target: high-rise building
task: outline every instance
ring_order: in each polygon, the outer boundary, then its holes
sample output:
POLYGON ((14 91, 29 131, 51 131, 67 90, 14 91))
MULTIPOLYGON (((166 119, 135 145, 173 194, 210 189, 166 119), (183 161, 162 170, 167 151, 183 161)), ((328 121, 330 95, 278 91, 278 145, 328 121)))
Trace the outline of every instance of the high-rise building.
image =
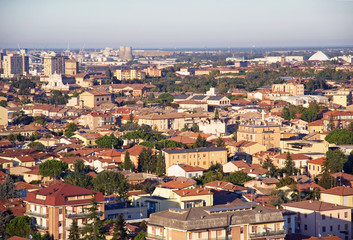
POLYGON ((131 47, 121 46, 120 48, 119 55, 120 59, 127 60, 132 60, 133 58, 132 53, 132 49, 131 47))
POLYGON ((133 69, 128 70, 126 69, 118 69, 115 74, 118 80, 135 80, 133 79, 144 80, 146 78, 146 74, 145 72, 133 69))
POLYGON ((65 56, 61 56, 51 55, 53 56, 48 56, 44 58, 44 75, 49 76, 55 73, 60 74, 64 74, 65 72, 65 56))
POLYGON ((65 61, 65 74, 70 75, 77 75, 78 71, 78 63, 75 59, 71 58, 65 61))
POLYGON ((10 54, 8 55, 3 57, 3 61, 2 63, 4 71, 3 77, 14 77, 27 75, 29 71, 29 61, 28 56, 17 54, 10 54))

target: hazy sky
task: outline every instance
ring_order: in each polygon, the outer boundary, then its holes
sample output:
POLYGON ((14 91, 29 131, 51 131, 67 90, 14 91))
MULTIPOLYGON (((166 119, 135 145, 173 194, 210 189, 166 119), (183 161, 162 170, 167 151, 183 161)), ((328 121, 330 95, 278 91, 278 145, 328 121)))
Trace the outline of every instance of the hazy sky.
POLYGON ((353 0, 178 0, 58 0, 0 0, 0 48, 17 47, 18 43, 21 48, 66 48, 69 42, 71 48, 78 48, 83 45, 87 48, 116 47, 127 45, 135 48, 178 47, 249 47, 255 45, 259 47, 270 46, 322 46, 353 45, 353 0))

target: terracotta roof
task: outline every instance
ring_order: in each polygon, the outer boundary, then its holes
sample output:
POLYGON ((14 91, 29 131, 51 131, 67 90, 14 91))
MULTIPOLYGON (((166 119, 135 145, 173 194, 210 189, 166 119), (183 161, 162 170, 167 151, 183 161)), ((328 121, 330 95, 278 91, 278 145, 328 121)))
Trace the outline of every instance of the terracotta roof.
POLYGON ((304 191, 310 191, 314 190, 318 188, 321 191, 325 190, 324 188, 313 182, 309 183, 298 184, 296 185, 298 190, 299 191, 303 192, 304 191))
POLYGON ((246 188, 241 186, 235 185, 229 182, 221 181, 214 181, 206 184, 204 184, 205 188, 209 188, 220 189, 228 191, 243 191, 248 189, 246 188))
POLYGON ((176 136, 168 139, 169 140, 177 142, 184 144, 191 144, 195 143, 196 139, 185 136, 178 135, 180 136, 176 136))
POLYGON ((333 204, 320 201, 316 201, 308 200, 306 201, 295 202, 284 204, 283 206, 287 207, 291 207, 305 209, 315 211, 326 211, 333 210, 348 209, 352 209, 349 207, 338 205, 333 204))
POLYGON ((337 236, 333 236, 319 237, 321 238, 317 237, 311 236, 313 237, 305 238, 301 239, 304 240, 343 240, 339 237, 337 236))
POLYGON ((182 189, 196 185, 195 184, 190 182, 174 181, 171 181, 164 183, 158 186, 163 188, 178 189, 182 189))
POLYGON ((307 161, 308 165, 310 162, 310 164, 314 164, 318 165, 323 166, 325 161, 326 161, 326 158, 324 157, 320 157, 322 158, 319 158, 307 161))
POLYGON ((125 155, 127 151, 129 152, 130 156, 138 156, 141 152, 143 149, 144 148, 148 149, 150 148, 142 145, 136 145, 132 147, 123 152, 125 155))
POLYGON ((318 120, 311 122, 306 125, 310 126, 323 126, 323 122, 325 122, 321 119, 319 120, 318 120))
POLYGON ((339 186, 337 187, 336 187, 326 190, 322 191, 322 193, 334 195, 345 196, 353 196, 353 189, 349 187, 339 186))
POLYGON ((91 197, 86 199, 72 200, 68 201, 68 197, 79 196, 85 195, 85 196, 93 194, 97 203, 104 202, 104 198, 102 193, 95 191, 76 186, 61 182, 54 184, 49 187, 28 193, 27 197, 25 198, 25 202, 34 203, 53 206, 70 205, 81 204, 89 204, 91 201, 91 197), (36 196, 38 195, 45 196, 46 198, 45 200, 39 199, 36 196))
POLYGON ((349 181, 353 181, 353 175, 347 174, 348 173, 336 172, 338 173, 334 173, 330 175, 337 178, 339 177, 345 180, 349 181))
POLYGON ((20 156, 16 157, 19 161, 24 162, 35 162, 35 159, 33 157, 29 156, 20 156))
POLYGON ((188 189, 178 190, 174 190, 174 192, 178 195, 182 197, 190 196, 207 195, 213 195, 213 193, 203 188, 197 188, 193 189, 188 189))
POLYGON ((36 190, 42 188, 36 185, 34 185, 24 182, 16 182, 15 185, 16 190, 36 190))
MULTIPOLYGON (((290 154, 290 155, 293 161, 294 160, 302 160, 309 159, 309 157, 303 154, 290 154)), ((287 153, 283 153, 278 155, 275 157, 278 159, 286 159, 287 155, 287 153)))
POLYGON ((200 167, 187 165, 183 164, 182 164, 177 165, 180 167, 186 172, 202 171, 206 171, 206 169, 200 167))
POLYGON ((230 161, 230 163, 231 163, 237 167, 240 168, 248 168, 249 167, 245 162, 241 160, 236 160, 238 161, 230 161))

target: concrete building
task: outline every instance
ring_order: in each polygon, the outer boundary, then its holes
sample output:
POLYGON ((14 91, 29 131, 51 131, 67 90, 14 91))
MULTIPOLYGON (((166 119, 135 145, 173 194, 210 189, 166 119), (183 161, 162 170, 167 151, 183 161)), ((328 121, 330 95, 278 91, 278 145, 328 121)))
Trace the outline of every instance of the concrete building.
POLYGON ((317 237, 325 237, 331 234, 338 236, 342 239, 346 240, 351 239, 352 235, 351 228, 351 212, 352 208, 340 205, 318 201, 306 200, 308 201, 303 201, 284 204, 283 209, 297 213, 296 222, 296 226, 295 233, 299 233, 305 235, 317 237))
POLYGON ((3 67, 4 72, 2 77, 9 78, 21 76, 25 76, 28 75, 29 71, 29 58, 23 54, 10 54, 8 55, 3 57, 2 67, 3 67))
POLYGON ((119 58, 123 60, 132 60, 133 58, 132 52, 132 48, 129 46, 121 46, 120 49, 119 54, 119 58))
POLYGON ((118 69, 117 71, 116 69, 115 76, 116 76, 118 80, 133 80, 137 79, 139 80, 143 80, 146 78, 146 74, 145 72, 134 69, 118 69))
POLYGON ((325 190, 320 193, 320 200, 328 203, 341 205, 353 208, 353 189, 350 187, 343 186, 340 186, 325 190))
POLYGON ((273 84, 272 87, 272 92, 279 92, 288 93, 288 94, 293 96, 300 95, 304 95, 304 84, 286 83, 282 83, 284 84, 273 84))
POLYGON ((196 166, 192 166, 183 164, 179 164, 177 165, 173 165, 168 168, 167 169, 167 176, 185 177, 187 178, 198 177, 202 176, 204 171, 206 171, 207 170, 196 166))
POLYGON ((322 174, 324 166, 324 161, 327 159, 324 157, 320 157, 322 158, 318 158, 308 161, 307 162, 307 169, 308 175, 312 178, 314 178, 319 175, 322 174))
POLYGON ((0 107, 0 126, 2 126, 6 127, 8 124, 8 109, 1 106, 0 107))
POLYGON ((202 168, 207 169, 213 164, 218 163, 222 165, 227 162, 227 150, 224 148, 199 148, 195 149, 184 149, 162 150, 165 158, 166 169, 173 165, 180 164, 186 164, 186 165, 202 167, 202 168))
POLYGON ((348 107, 347 106, 352 104, 352 91, 347 89, 341 89, 337 91, 332 95, 332 102, 336 104, 338 104, 344 107, 348 107))
POLYGON ((78 63, 75 59, 71 58, 65 61, 65 74, 73 76, 78 74, 79 67, 78 63))
POLYGON ((269 125, 263 122, 248 121, 248 122, 239 125, 239 128, 237 134, 237 140, 239 141, 243 140, 248 141, 253 141, 265 146, 266 146, 267 149, 272 148, 279 148, 280 146, 280 125, 269 125))
POLYGON ((55 73, 58 74, 65 74, 65 56, 49 55, 51 56, 48 56, 44 57, 44 75, 49 76, 55 73))
POLYGON ((282 214, 279 210, 269 208, 259 205, 248 203, 234 203, 230 204, 213 206, 183 209, 171 209, 162 212, 151 214, 148 223, 147 234, 146 238, 149 240, 170 239, 186 240, 195 239, 232 239, 237 240, 260 239, 274 239, 283 240, 285 236, 284 221, 282 214))
POLYGON ((335 110, 337 111, 331 111, 323 113, 323 121, 324 131, 328 131, 328 124, 332 121, 333 125, 334 123, 335 128, 347 128, 352 121, 353 123, 353 112, 351 111, 341 111, 335 110))
POLYGON ((216 135, 219 136, 223 136, 226 132, 226 123, 221 120, 217 119, 219 120, 209 120, 203 121, 200 123, 199 124, 199 130, 203 132, 203 133, 216 135))
POLYGON ((102 219, 104 219, 104 198, 102 193, 101 193, 61 182, 42 189, 30 192, 24 200, 26 204, 26 215, 30 216, 39 232, 43 234, 48 233, 56 239, 63 240, 68 239, 69 231, 68 231, 74 219, 77 220, 79 228, 84 226, 84 223, 87 223, 87 216, 89 215, 88 208, 92 206, 90 205, 93 197, 98 204, 98 211, 100 214, 102 219))
POLYGON ((93 90, 91 91, 87 91, 79 95, 80 105, 81 103, 83 108, 84 107, 92 108, 104 103, 110 103, 112 102, 111 93, 104 91, 93 90))

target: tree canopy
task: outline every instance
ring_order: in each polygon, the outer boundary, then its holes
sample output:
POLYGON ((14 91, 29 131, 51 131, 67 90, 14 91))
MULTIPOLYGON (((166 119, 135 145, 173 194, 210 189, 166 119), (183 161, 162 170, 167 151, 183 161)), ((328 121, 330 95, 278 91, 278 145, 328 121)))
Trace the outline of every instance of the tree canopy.
POLYGON ((108 135, 98 138, 95 142, 99 148, 115 148, 123 145, 123 141, 119 138, 115 137, 112 133, 111 135, 108 136, 108 135))
POLYGON ((353 144, 353 132, 350 131, 346 129, 335 129, 330 132, 330 133, 326 135, 325 140, 330 143, 333 143, 339 145, 349 144, 353 144))
POLYGON ((116 172, 108 171, 103 171, 102 173, 101 171, 93 181, 93 185, 95 190, 102 192, 105 195, 109 195, 115 193, 117 193, 117 198, 121 199, 122 198, 126 200, 127 200, 127 192, 129 188, 129 185, 124 175, 121 174, 116 172))
POLYGON ((32 221, 30 217, 25 215, 24 216, 20 216, 16 217, 10 221, 6 228, 6 232, 11 236, 17 236, 25 238, 29 238, 30 234, 34 233, 34 229, 32 225, 32 221))
POLYGON ((324 162, 324 166, 325 170, 330 172, 331 173, 341 172, 345 163, 347 160, 347 159, 343 152, 338 149, 334 149, 336 150, 328 150, 326 153, 326 159, 324 162))
POLYGON ((57 178, 62 174, 68 171, 68 164, 62 161, 53 159, 54 160, 48 160, 43 163, 39 164, 39 172, 42 176, 46 177, 57 178))

